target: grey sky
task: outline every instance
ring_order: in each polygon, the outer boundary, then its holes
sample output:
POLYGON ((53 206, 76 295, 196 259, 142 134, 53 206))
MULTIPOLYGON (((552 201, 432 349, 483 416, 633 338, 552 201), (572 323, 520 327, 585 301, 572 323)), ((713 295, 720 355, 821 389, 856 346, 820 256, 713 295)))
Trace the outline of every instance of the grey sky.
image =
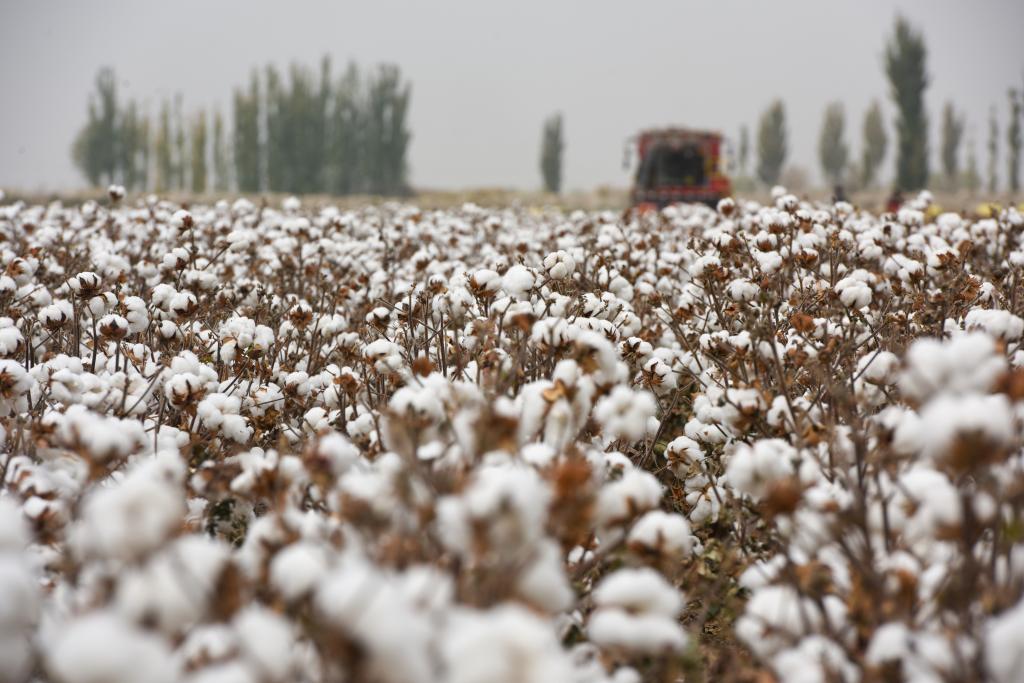
MULTIPOLYGON (((890 133, 893 113, 882 69, 882 51, 896 12, 902 12, 925 33, 932 84, 927 93, 933 151, 937 147, 940 107, 950 97, 964 111, 984 169, 988 108, 995 103, 1002 126, 1007 116, 1007 88, 1024 86, 1024 3, 1019 0, 899 0, 748 2, 701 2, 573 0, 455 0, 358 2, 183 0, 171 2, 58 0, 0 0, 0 188, 65 189, 83 185, 69 158, 69 145, 82 122, 96 71, 102 64, 115 67, 123 94, 146 102, 153 113, 162 97, 183 92, 186 111, 218 106, 229 115, 231 88, 245 82, 252 66, 297 61, 315 66, 323 53, 332 55, 337 73, 350 58, 365 66, 382 61, 396 62, 413 84, 410 163, 413 183, 420 188, 503 186, 531 189, 539 186, 538 154, 542 119, 557 109, 565 114, 567 187, 629 184, 621 165, 624 139, 644 126, 670 124, 716 128, 735 138, 743 122, 754 131, 759 113, 774 96, 786 102, 790 136, 790 161, 817 173, 816 143, 823 110, 834 99, 847 105, 847 139, 858 154, 861 118, 872 97, 884 100, 890 133)), ((884 163, 887 176, 894 162, 891 152, 884 163)))

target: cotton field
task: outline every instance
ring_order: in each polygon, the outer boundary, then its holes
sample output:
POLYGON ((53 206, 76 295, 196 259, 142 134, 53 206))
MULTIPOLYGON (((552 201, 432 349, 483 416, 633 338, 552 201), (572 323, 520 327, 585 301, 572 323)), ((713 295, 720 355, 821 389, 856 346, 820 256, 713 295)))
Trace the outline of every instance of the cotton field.
POLYGON ((1024 216, 1011 208, 984 220, 934 210, 926 192, 894 214, 873 215, 846 204, 807 204, 777 187, 770 205, 724 199, 716 208, 682 205, 643 215, 478 208, 430 211, 400 204, 350 211, 287 200, 279 207, 238 201, 184 207, 153 197, 131 201, 113 187, 109 202, 0 206, 0 477, 0 680, 72 683, 276 683, 320 681, 391 683, 634 683, 642 681, 1022 681, 1024 672, 1024 216))

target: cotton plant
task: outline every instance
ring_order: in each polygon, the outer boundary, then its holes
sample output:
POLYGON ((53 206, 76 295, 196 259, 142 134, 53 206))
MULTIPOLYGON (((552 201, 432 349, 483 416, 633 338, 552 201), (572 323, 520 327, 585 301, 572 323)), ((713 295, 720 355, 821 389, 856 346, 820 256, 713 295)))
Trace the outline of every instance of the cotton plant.
POLYGON ((70 206, 0 206, 0 474, 1 678, 77 681, 182 680, 570 681, 628 683, 700 677, 855 681, 899 672, 909 680, 1015 680, 1024 555, 1012 531, 1020 526, 1024 405, 1022 330, 1020 213, 1008 210, 986 219, 936 211, 925 194, 885 219, 851 205, 807 202, 779 187, 768 204, 730 199, 711 207, 682 204, 649 214, 461 207, 430 211, 402 204, 346 209, 290 199, 262 208, 245 199, 185 208, 156 196, 70 206))

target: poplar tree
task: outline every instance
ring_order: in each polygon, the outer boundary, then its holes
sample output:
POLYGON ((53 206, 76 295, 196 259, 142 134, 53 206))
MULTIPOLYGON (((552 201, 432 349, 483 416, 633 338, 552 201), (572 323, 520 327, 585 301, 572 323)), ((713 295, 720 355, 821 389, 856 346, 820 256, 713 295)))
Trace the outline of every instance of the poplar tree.
POLYGON ((546 120, 543 129, 540 164, 544 187, 547 192, 558 194, 562 189, 564 143, 563 138, 563 120, 561 114, 554 114, 546 120))
POLYGON ((758 133, 758 157, 757 174, 759 179, 765 184, 771 186, 778 183, 787 153, 787 138, 784 106, 781 100, 775 100, 761 116, 758 133))
POLYGON ((819 159, 825 176, 832 185, 841 184, 848 160, 848 148, 843 138, 844 134, 845 120, 844 110, 841 103, 836 102, 829 105, 826 109, 819 139, 819 159))
POLYGON ((927 119, 924 103, 924 93, 929 81, 926 71, 926 49, 923 37, 902 17, 898 17, 885 56, 886 71, 891 87, 891 94, 898 111, 896 122, 897 140, 897 160, 896 180, 900 189, 907 191, 923 188, 928 183, 928 168, 927 119))

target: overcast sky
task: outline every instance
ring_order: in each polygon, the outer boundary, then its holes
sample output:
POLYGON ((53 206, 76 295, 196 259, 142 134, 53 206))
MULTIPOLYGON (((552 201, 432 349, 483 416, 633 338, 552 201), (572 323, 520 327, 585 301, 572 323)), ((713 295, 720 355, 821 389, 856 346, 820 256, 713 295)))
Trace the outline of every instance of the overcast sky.
MULTIPOLYGON (((412 182, 421 189, 499 186, 533 189, 540 185, 538 158, 542 120, 552 111, 564 112, 566 137, 565 175, 567 188, 629 184, 621 156, 626 138, 645 126, 675 124, 718 129, 735 139, 742 123, 755 128, 758 114, 774 96, 786 103, 791 143, 789 161, 817 173, 816 141, 825 105, 836 99, 846 105, 848 141, 859 152, 861 117, 873 97, 883 100, 891 134, 893 113, 882 68, 882 52, 896 13, 902 12, 925 33, 932 84, 927 92, 933 150, 937 149, 940 107, 950 97, 965 113, 984 169, 988 110, 995 103, 1001 123, 1007 119, 1007 88, 1024 86, 1024 3, 1020 0, 858 0, 798 0, 769 2, 602 0, 379 0, 355 2, 194 0, 164 1, 0 0, 0 188, 69 189, 84 185, 70 161, 69 144, 83 121, 96 70, 105 65, 115 67, 122 95, 137 98, 155 112, 161 98, 182 92, 187 111, 218 106, 229 115, 231 89, 245 82, 252 66, 297 61, 315 66, 324 53, 331 55, 337 73, 349 59, 364 64, 396 62, 413 85, 410 162, 412 182)), ((893 155, 885 160, 886 175, 891 175, 893 155)))

